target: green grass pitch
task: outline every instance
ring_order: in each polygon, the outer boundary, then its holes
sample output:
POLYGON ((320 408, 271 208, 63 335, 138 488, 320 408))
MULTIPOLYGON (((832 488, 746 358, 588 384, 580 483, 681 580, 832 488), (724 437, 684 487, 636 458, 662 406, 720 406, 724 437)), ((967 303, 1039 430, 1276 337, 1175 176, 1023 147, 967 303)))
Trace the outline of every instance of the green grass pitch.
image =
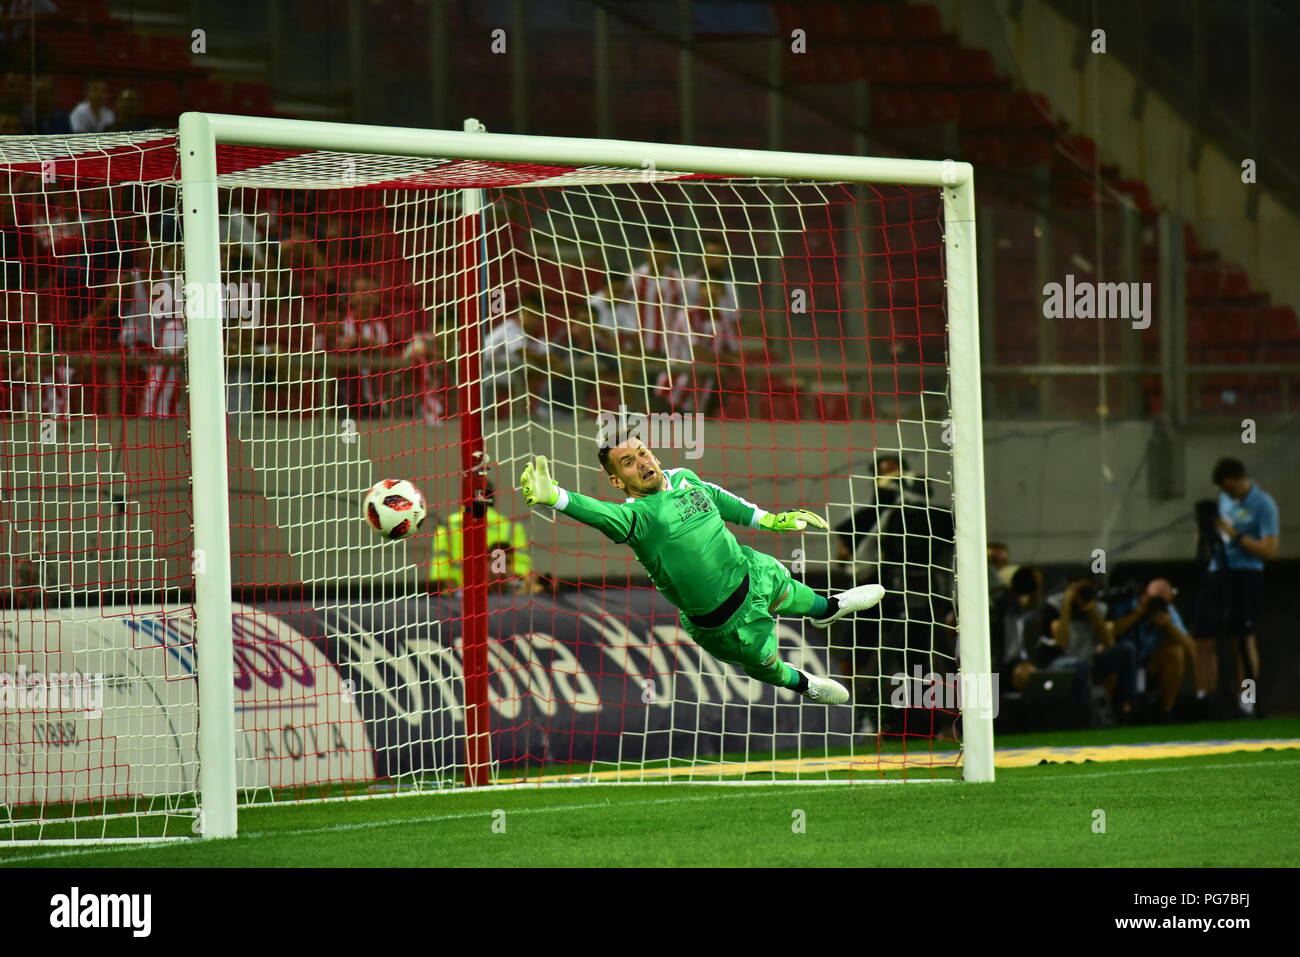
MULTIPOLYGON (((999 769, 996 784, 971 785, 949 780, 879 780, 848 785, 606 785, 441 793, 424 796, 242 809, 239 839, 166 845, 0 848, 0 866, 114 867, 333 866, 962 866, 1298 866, 1300 856, 1300 750, 1281 749, 1169 759, 1061 764, 999 769)), ((1132 741, 1300 737, 1300 719, 1006 737, 999 746, 1098 744, 1132 741)))

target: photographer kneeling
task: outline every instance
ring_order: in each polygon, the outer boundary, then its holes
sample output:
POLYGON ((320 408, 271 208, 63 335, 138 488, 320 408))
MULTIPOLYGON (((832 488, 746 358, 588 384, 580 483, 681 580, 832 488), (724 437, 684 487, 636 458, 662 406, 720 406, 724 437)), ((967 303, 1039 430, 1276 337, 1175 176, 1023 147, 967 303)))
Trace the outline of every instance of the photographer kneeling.
POLYGON ((1108 696, 1122 719, 1130 715, 1136 690, 1137 659, 1134 646, 1126 642, 1116 643, 1111 624, 1105 620, 1105 605, 1097 600, 1095 586, 1088 575, 1081 575, 1071 580, 1063 592, 1048 598, 1044 616, 1044 635, 1040 652, 1040 664, 1053 670, 1074 670, 1074 693, 1085 704, 1090 703, 1090 690, 1093 683, 1106 681, 1108 696))
POLYGON ((1128 635, 1136 650, 1138 664, 1144 667, 1151 683, 1159 689, 1161 714, 1164 720, 1170 719, 1182 685, 1188 661, 1196 661, 1197 646, 1189 635, 1173 602, 1173 588, 1167 579, 1159 578, 1151 581, 1132 611, 1114 620, 1111 625, 1115 639, 1128 635))

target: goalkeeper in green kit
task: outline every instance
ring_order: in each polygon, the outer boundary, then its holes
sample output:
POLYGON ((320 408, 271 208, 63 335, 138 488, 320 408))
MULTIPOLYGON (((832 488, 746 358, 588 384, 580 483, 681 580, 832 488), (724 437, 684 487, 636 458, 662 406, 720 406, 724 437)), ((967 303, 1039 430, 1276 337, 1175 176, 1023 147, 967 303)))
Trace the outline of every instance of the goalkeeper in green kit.
POLYGON ((871 608, 884 597, 884 588, 875 584, 859 586, 826 599, 794 579, 778 560, 739 543, 724 522, 775 531, 802 531, 808 526, 829 529, 823 518, 806 510, 771 514, 682 468, 666 470, 638 437, 614 446, 602 443, 598 456, 613 486, 629 496, 623 504, 609 503, 560 488, 550 476, 546 459, 541 456, 524 468, 520 482, 527 504, 549 506, 598 530, 617 543, 629 545, 659 591, 679 610, 682 627, 698 644, 716 658, 739 666, 754 679, 798 692, 811 701, 840 705, 849 701, 848 689, 834 680, 802 672, 779 660, 775 623, 776 615, 809 616, 816 627, 825 628, 846 614, 871 608))

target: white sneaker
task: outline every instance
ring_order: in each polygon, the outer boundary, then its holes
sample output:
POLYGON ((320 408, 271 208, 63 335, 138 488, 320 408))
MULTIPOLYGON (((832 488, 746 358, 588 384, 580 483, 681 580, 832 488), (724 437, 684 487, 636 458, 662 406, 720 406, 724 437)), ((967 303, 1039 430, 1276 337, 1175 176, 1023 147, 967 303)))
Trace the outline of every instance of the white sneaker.
POLYGON ((812 619, 812 624, 819 629, 824 629, 840 618, 850 613, 869 609, 879 603, 886 594, 885 590, 880 584, 868 584, 851 588, 834 596, 838 604, 836 612, 826 619, 812 619))
POLYGON ((813 702, 824 704, 846 704, 850 698, 848 690, 842 685, 832 679, 808 674, 808 687, 801 695, 813 702))

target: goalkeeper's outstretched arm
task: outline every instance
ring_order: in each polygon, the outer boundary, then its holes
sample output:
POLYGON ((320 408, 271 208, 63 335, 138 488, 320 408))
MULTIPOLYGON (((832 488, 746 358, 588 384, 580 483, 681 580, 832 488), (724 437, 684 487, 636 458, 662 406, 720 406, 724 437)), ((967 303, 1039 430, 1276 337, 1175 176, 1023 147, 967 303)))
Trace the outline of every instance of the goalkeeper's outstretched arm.
POLYGON ((635 514, 629 509, 563 489, 551 477, 546 457, 538 456, 534 461, 527 464, 520 477, 520 486, 524 499, 530 506, 541 505, 555 508, 578 521, 595 528, 617 543, 627 543, 635 533, 635 514))
POLYGON ((830 529, 825 520, 815 513, 802 510, 774 513, 768 512, 725 489, 711 482, 704 482, 719 512, 725 520, 734 524, 780 532, 787 531, 804 531, 809 525, 821 529, 830 529))

